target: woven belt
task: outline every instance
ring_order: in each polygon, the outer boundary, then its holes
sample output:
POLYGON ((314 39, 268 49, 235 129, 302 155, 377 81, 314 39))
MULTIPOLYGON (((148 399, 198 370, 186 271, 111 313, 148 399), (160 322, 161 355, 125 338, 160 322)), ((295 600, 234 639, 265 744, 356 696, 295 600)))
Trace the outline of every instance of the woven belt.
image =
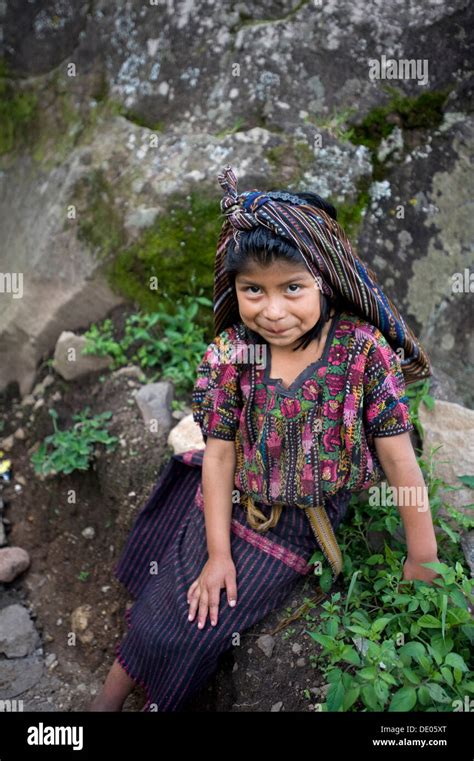
MULTIPOLYGON (((343 563, 343 557, 325 507, 323 505, 308 507, 294 506, 304 509, 320 547, 332 570, 333 584, 341 571, 343 563)), ((254 506, 252 498, 247 494, 243 494, 241 497, 248 510, 248 504, 250 500, 254 506)), ((281 503, 273 503, 275 505, 281 503)), ((283 507, 286 503, 282 503, 283 507)))

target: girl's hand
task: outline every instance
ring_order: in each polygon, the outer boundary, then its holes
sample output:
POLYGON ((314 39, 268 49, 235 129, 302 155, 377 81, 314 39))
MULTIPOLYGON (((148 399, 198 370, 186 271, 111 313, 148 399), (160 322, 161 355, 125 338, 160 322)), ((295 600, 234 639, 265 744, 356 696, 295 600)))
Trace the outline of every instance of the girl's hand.
POLYGON ((404 564, 403 573, 403 579, 408 581, 417 579, 422 580, 431 584, 434 578, 439 577, 440 574, 429 568, 425 567, 420 563, 429 562, 440 562, 437 556, 429 557, 419 561, 409 555, 408 556, 404 564))
POLYGON ((236 604, 237 598, 236 571, 232 557, 226 558, 209 558, 205 564, 199 576, 191 585, 188 590, 187 599, 190 606, 188 620, 192 621, 199 605, 198 628, 203 628, 205 624, 208 610, 213 627, 217 624, 220 593, 221 588, 226 588, 229 605, 232 607, 236 604))

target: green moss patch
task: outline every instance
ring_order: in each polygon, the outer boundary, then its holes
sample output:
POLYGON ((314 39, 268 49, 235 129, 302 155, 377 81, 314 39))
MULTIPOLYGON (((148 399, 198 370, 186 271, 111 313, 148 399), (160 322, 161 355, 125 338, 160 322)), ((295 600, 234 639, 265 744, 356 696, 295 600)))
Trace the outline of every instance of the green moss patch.
POLYGON ((189 294, 200 294, 202 288, 206 295, 212 298, 214 275, 214 263, 217 241, 223 222, 217 198, 194 192, 187 197, 177 194, 167 199, 168 213, 161 215, 151 227, 147 228, 135 243, 118 254, 107 268, 109 283, 119 292, 146 310, 155 310, 162 294, 173 302, 189 294), (158 285, 157 290, 149 286, 154 283, 153 279, 157 279, 158 285))
POLYGON ((72 202, 76 207, 78 231, 77 236, 96 256, 102 259, 106 259, 124 246, 126 238, 120 215, 114 204, 114 195, 110 185, 101 169, 96 169, 89 174, 82 177, 75 186, 72 202))
POLYGON ((26 144, 29 135, 36 118, 38 109, 38 99, 34 93, 23 90, 16 89, 14 82, 10 77, 8 66, 5 61, 0 61, 0 155, 10 152, 17 146, 26 144))

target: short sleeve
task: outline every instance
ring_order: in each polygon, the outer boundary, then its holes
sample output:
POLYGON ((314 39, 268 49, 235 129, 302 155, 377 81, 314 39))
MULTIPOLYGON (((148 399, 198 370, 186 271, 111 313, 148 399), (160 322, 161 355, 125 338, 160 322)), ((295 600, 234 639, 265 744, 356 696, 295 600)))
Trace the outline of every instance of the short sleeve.
POLYGON ((400 359, 380 332, 378 337, 374 337, 373 343, 367 356, 367 361, 364 374, 364 424, 366 431, 370 436, 382 437, 395 435, 415 429, 410 416, 409 404, 400 359))
POLYGON ((229 343, 227 334, 225 330, 209 344, 197 369, 197 376, 192 394, 192 412, 194 421, 200 425, 204 440, 209 436, 229 440, 234 440, 239 426, 242 409, 242 400, 237 366, 229 360, 229 343))

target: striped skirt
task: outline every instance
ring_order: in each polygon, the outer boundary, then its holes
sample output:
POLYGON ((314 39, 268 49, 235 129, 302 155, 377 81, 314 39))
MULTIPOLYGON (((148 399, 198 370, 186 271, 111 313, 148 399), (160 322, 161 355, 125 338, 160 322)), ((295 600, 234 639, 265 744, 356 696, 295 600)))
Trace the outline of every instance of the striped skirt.
MULTIPOLYGON (((318 545, 304 510, 290 506, 284 507, 276 526, 262 534, 250 528, 240 502, 233 505, 231 524, 231 554, 236 568, 237 604, 233 609, 227 604, 227 591, 221 588, 217 624, 214 628, 207 615, 203 629, 197 629, 197 612, 193 622, 188 622, 187 590, 199 575, 208 558, 201 486, 203 450, 199 449, 172 456, 160 476, 150 497, 136 518, 119 559, 112 571, 135 600, 125 615, 128 628, 124 638, 115 645, 115 656, 129 676, 145 690, 147 699, 142 711, 179 712, 191 697, 206 685, 217 669, 219 656, 238 642, 238 636, 281 605, 298 580, 314 569, 308 562, 318 545)), ((335 530, 347 510, 350 494, 342 491, 338 497, 325 502, 328 515, 335 530)), ((270 516, 270 507, 258 502, 259 507, 266 516, 270 516)))

